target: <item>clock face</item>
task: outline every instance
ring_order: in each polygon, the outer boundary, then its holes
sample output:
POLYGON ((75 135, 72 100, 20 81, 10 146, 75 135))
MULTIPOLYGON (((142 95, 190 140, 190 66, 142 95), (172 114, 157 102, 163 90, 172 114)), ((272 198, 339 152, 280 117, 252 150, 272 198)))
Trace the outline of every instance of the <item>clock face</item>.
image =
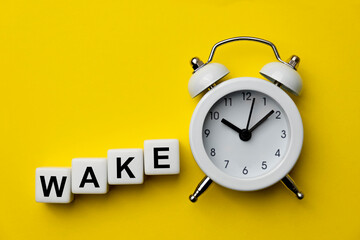
POLYGON ((241 179, 255 178, 265 174, 276 168, 282 161, 288 150, 291 135, 288 116, 281 106, 271 97, 259 91, 247 90, 243 90, 230 93, 219 99, 209 110, 205 118, 202 131, 202 138, 205 150, 209 158, 214 164, 219 169, 228 175, 241 179))

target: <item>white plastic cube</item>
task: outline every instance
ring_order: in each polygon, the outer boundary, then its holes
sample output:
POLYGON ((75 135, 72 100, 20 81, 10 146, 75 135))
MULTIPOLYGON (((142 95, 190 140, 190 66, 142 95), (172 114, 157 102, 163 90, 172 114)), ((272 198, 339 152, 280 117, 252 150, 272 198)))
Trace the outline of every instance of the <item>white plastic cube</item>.
POLYGON ((179 174, 180 170, 179 151, 179 141, 176 139, 163 139, 159 140, 144 140, 144 159, 145 175, 164 175, 179 174))
POLYGON ((113 150, 108 150, 108 183, 112 185, 131 184, 142 184, 144 179, 143 166, 144 165, 143 160, 143 149, 115 149, 113 150))
POLYGON ((47 168, 36 168, 35 191, 35 198, 37 202, 48 203, 70 203, 73 199, 73 195, 71 191, 71 168, 64 168, 51 167, 47 168))
POLYGON ((107 176, 107 160, 104 158, 76 158, 72 160, 72 192, 76 194, 103 194, 107 193, 108 189, 107 176))

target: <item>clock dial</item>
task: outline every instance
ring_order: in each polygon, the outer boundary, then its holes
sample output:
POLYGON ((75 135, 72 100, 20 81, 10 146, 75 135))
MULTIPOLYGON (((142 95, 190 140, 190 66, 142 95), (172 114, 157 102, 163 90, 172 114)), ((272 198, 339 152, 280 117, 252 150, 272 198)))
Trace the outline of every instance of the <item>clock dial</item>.
POLYGON ((281 162, 287 151, 291 136, 288 117, 280 105, 272 98, 258 91, 245 90, 230 93, 217 101, 208 112, 203 125, 202 133, 202 137, 205 150, 208 156, 215 166, 227 174, 237 178, 254 178, 265 174, 276 168, 281 162))

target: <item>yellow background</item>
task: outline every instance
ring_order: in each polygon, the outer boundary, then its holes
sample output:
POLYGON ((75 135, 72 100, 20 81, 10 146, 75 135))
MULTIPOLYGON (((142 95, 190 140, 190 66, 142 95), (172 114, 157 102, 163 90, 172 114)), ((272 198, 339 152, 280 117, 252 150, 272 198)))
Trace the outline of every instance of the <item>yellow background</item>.
MULTIPOLYGON (((360 3, 356 1, 232 1, 228 0, 172 1, 3 1, 0 5, 0 70, 1 196, 0 239, 226 239, 360 239, 359 142, 359 97, 360 89, 359 72, 360 3), (229 190, 214 184, 194 205, 187 198, 203 176, 192 156, 189 145, 188 130, 191 114, 200 98, 191 99, 187 90, 187 84, 192 72, 189 61, 194 55, 206 60, 213 44, 226 38, 243 35, 256 36, 275 42, 283 59, 295 53, 301 57, 299 71, 304 81, 303 95, 294 99, 303 118, 305 136, 302 154, 291 174, 306 195, 304 200, 299 201, 280 183, 262 191, 252 192, 240 192, 229 190), (35 168, 46 166, 71 166, 71 159, 77 157, 106 157, 108 149, 142 147, 144 139, 175 138, 180 139, 181 157, 181 174, 177 176, 147 176, 143 185, 133 186, 112 186, 107 195, 76 195, 73 203, 65 205, 35 203, 35 168)), ((227 78, 246 76, 260 77, 258 72, 263 65, 275 60, 270 48, 260 44, 243 42, 230 44, 219 49, 214 60, 225 64, 232 72, 227 78)))

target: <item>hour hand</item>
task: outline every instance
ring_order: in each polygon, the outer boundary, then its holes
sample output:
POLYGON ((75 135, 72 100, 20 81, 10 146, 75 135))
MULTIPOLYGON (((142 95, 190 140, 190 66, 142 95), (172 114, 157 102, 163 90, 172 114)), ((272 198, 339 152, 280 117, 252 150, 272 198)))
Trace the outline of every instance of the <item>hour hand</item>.
POLYGON ((234 130, 240 134, 242 131, 243 130, 239 128, 225 119, 223 118, 221 121, 222 123, 234 130))

